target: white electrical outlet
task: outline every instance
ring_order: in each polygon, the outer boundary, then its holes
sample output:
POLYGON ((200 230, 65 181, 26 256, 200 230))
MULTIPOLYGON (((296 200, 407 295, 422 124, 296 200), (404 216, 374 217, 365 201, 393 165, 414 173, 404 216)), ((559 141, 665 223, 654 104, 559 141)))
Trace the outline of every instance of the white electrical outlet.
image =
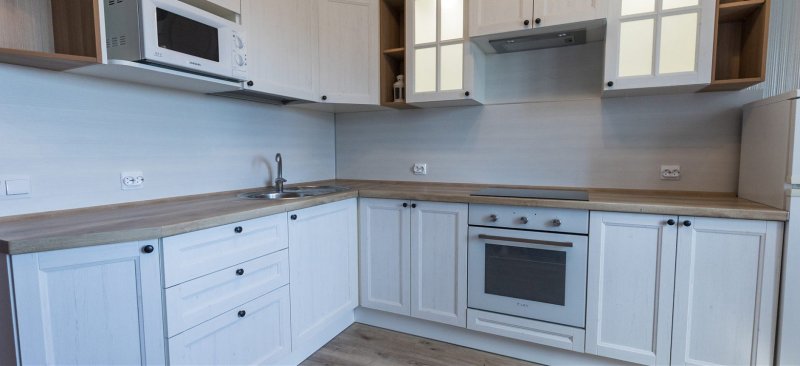
POLYGON ((122 190, 130 190, 139 189, 143 188, 144 180, 143 172, 139 171, 132 171, 128 172, 122 172, 120 180, 122 190))
POLYGON ((681 180, 681 169, 679 165, 661 165, 660 176, 661 180, 681 180))
POLYGON ((427 175, 427 164, 425 163, 415 163, 412 168, 412 171, 414 175, 427 175))

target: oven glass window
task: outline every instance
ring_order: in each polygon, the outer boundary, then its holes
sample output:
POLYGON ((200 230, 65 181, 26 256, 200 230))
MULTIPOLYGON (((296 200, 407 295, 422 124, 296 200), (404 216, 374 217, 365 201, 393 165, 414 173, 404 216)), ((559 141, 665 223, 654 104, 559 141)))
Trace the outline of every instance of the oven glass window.
POLYGON ((566 252, 550 250, 491 244, 485 244, 485 292, 489 294, 558 305, 565 305, 566 264, 566 252))
POLYGON ((219 33, 218 29, 159 8, 158 7, 156 12, 157 24, 158 43, 159 47, 217 62, 219 62, 219 33))

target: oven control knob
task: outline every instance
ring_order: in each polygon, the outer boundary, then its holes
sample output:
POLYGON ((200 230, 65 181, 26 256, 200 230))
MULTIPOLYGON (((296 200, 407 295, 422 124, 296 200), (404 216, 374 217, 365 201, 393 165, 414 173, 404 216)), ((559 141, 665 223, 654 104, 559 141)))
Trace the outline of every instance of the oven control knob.
POLYGON ((492 222, 497 222, 498 220, 498 216, 496 214, 492 214, 491 216, 490 214, 489 220, 492 222))
POLYGON ((561 225, 562 223, 560 219, 553 219, 552 221, 552 225, 556 227, 562 226, 561 225))
POLYGON ((523 216, 523 217, 520 218, 520 221, 524 224, 528 224, 529 221, 528 218, 523 216))
POLYGON ((235 54, 235 61, 238 66, 243 66, 244 64, 244 58, 239 54, 235 54))
POLYGON ((234 35, 234 46, 238 49, 243 49, 244 47, 244 42, 240 36, 236 35, 234 35))

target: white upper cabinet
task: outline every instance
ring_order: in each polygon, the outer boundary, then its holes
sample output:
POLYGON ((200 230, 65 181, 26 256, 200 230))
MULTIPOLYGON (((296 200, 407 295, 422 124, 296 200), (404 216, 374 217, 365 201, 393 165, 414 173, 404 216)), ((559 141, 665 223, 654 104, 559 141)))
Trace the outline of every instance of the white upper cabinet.
POLYGON ((483 55, 470 43, 465 22, 466 17, 464 0, 407 0, 406 5, 407 16, 406 35, 407 85, 407 103, 437 106, 438 105, 481 104, 483 96, 483 80, 475 70, 482 70, 483 55))
POLYGON ((677 252, 671 364, 676 365, 771 365, 773 361, 777 312, 777 304, 783 224, 778 222, 681 217, 677 252))
POLYGON ((356 104, 379 104, 379 15, 378 0, 243 0, 241 18, 248 42, 248 74, 251 80, 244 83, 245 90, 297 99, 329 103, 356 104))
POLYGON ((245 89, 249 90, 305 100, 317 100, 319 87, 318 66, 318 20, 316 16, 318 0, 242 0, 242 10, 241 21, 246 33, 248 56, 248 74, 251 80, 245 83, 245 89))
POLYGON ((14 255, 12 259, 21 363, 27 365, 103 365, 118 364, 157 365, 165 363, 165 337, 163 324, 160 253, 158 240, 152 240, 28 254, 14 255))
POLYGON ((590 222, 586 336, 585 349, 587 353, 640 364, 669 365, 670 353, 673 288, 675 272, 675 257, 677 242, 677 217, 628 213, 598 212, 592 211, 590 222))
POLYGON ((472 37, 566 24, 605 18, 607 11, 607 0, 471 0, 469 10, 469 33, 472 37))
POLYGON ((711 77, 716 2, 711 0, 610 0, 608 16, 607 30, 604 91, 608 94, 634 94, 638 88, 643 92, 651 88, 668 88, 677 91, 695 91, 710 83, 711 77))
POLYGON ((319 2, 319 73, 320 77, 319 88, 319 100, 330 103, 379 105, 379 13, 378 0, 324 0, 319 2))

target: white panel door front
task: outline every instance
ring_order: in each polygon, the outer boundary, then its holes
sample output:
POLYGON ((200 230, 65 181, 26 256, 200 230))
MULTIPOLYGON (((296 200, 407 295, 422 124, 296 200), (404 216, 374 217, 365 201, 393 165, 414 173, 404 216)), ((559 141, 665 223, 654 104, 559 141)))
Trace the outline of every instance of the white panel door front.
POLYGON ((411 217, 411 315, 415 317, 462 327, 466 327, 467 292, 468 204, 456 203, 422 202, 412 202, 411 217))
POLYGON ((534 26, 535 28, 587 21, 597 19, 606 18, 607 8, 606 0, 534 0, 534 26))
POLYGON ((533 26, 534 0, 471 0, 469 3, 469 33, 471 37, 528 29, 533 26))

